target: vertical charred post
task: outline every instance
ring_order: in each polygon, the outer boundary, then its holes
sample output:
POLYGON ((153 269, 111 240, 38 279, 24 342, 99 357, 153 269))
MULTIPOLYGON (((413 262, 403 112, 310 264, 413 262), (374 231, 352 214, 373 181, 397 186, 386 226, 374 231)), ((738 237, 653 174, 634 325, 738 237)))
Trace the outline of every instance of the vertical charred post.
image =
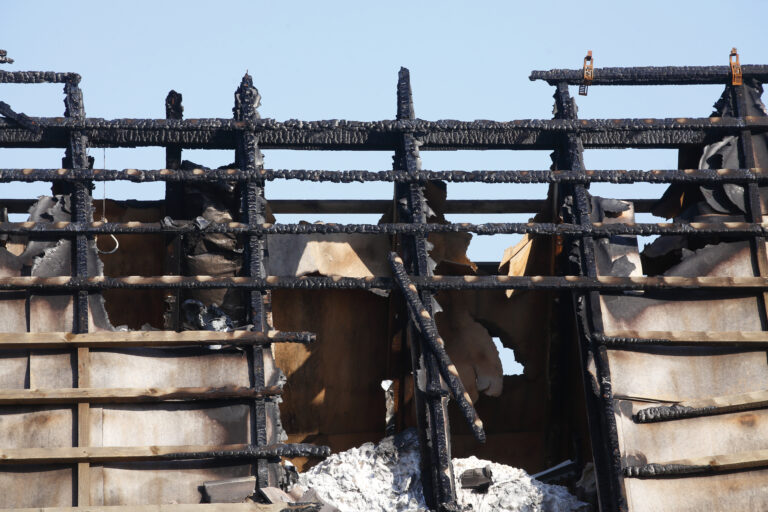
MULTIPOLYGON (((242 222, 249 225, 260 225, 266 222, 265 214, 264 180, 260 178, 251 178, 241 184, 240 190, 242 222)), ((243 274, 249 277, 266 278, 266 241, 263 235, 247 234, 244 238, 244 247, 243 274)), ((235 94, 234 119, 237 121, 252 122, 259 117, 257 111, 260 100, 259 93, 253 85, 252 76, 245 74, 235 94)), ((237 140, 236 163, 242 171, 251 172, 262 169, 263 157, 258 147, 258 142, 253 130, 244 130, 237 140)), ((259 290, 247 290, 246 295, 246 308, 249 322, 253 331, 264 332, 269 331, 267 308, 270 293, 259 290)), ((252 444, 258 447, 266 446, 269 442, 267 434, 267 404, 264 399, 255 399, 253 405, 252 444)), ((266 351, 272 350, 269 346, 253 346, 251 351, 253 387, 259 391, 266 387, 264 359, 266 351)), ((257 459, 256 466, 257 487, 266 487, 276 485, 276 475, 265 459, 257 459)), ((275 413, 276 405, 271 404, 269 413, 275 413)))
MULTIPOLYGON (((599 292, 591 291, 574 294, 585 388, 588 418, 593 456, 597 475, 598 494, 601 510, 621 510, 623 505, 620 491, 621 463, 614 415, 611 382, 605 347, 593 337, 603 331, 599 292), (589 368, 595 366, 596 376, 591 375, 589 368)), ((590 202, 585 183, 573 183, 564 186, 565 200, 564 219, 586 230, 591 229, 590 202)), ((555 154, 555 167, 560 170, 584 171, 583 146, 579 133, 568 133, 563 135, 555 154)), ((576 272, 583 277, 596 278, 595 241, 591 235, 571 239, 570 258, 576 272)), ((556 85, 555 100, 555 118, 576 120, 578 116, 575 102, 570 96, 567 83, 562 81, 556 85)))
MULTIPOLYGON (((71 194, 71 205, 72 221, 76 223, 85 223, 92 220, 92 208, 90 192, 91 184, 86 182, 78 181, 65 183, 63 192, 71 194)), ((88 140, 84 132, 77 130, 71 130, 69 137, 69 141, 63 162, 64 168, 88 169, 89 165, 87 153, 88 140)), ((69 81, 65 85, 65 117, 80 119, 85 119, 85 114, 82 92, 77 83, 69 81)), ((72 277, 87 277, 87 254, 88 236, 78 234, 72 247, 72 277)), ((78 291, 75 301, 74 331, 80 333, 88 332, 88 291, 78 291)))
MULTIPOLYGON (((414 388, 414 394, 421 447, 422 481, 428 504, 432 509, 449 510, 456 507, 455 487, 451 462, 450 431, 447 413, 448 397, 441 379, 436 359, 411 321, 408 327, 408 337, 410 341, 414 388)), ((425 182, 415 180, 409 183, 397 183, 395 189, 397 214, 401 222, 423 224, 427 223, 427 206, 424 192, 425 182)), ((418 276, 433 276, 428 253, 428 243, 424 235, 403 236, 402 245, 404 266, 410 274, 418 276)), ((395 170, 404 170, 417 178, 420 170, 419 144, 413 133, 404 132, 394 157, 395 170)), ((409 72, 405 67, 400 69, 397 88, 397 120, 415 120, 409 72)), ((433 297, 431 291, 421 290, 420 298, 429 314, 433 315, 432 307, 433 297)))
MULTIPOLYGON (((172 219, 179 219, 183 217, 184 205, 183 207, 185 182, 165 182, 165 214, 172 219)), ((181 235, 167 235, 165 245, 166 249, 164 275, 181 275, 181 235)), ((181 294, 180 290, 168 290, 165 294, 167 309, 164 316, 164 329, 169 330, 179 331, 181 327, 179 314, 180 308, 181 294)), ((174 90, 170 90, 166 98, 165 102, 166 120, 179 120, 183 119, 182 95, 174 90)), ((182 147, 178 145, 167 145, 166 150, 166 160, 165 167, 169 169, 178 170, 181 166, 182 147)))
MULTIPOLYGON (((59 184, 61 192, 70 196, 71 219, 73 223, 82 225, 92 221, 93 217, 90 182, 76 181, 59 184)), ((88 139, 82 131, 72 130, 69 134, 69 141, 63 161, 63 167, 83 170, 91 167, 87 153, 88 139)), ((89 235, 79 234, 74 237, 71 247, 71 276, 85 280, 88 276, 88 257, 89 235)), ((88 333, 89 319, 88 305, 89 291, 79 288, 73 296, 73 310, 74 314, 72 329, 74 333, 88 333)), ((70 80, 65 83, 65 117, 85 120, 85 114, 82 92, 76 81, 70 80)), ((76 505, 81 507, 90 505, 90 467, 88 463, 77 463, 77 482, 76 505)), ((89 442, 89 403, 79 403, 77 409, 76 429, 78 446, 87 446, 89 442)), ((76 382, 78 387, 89 387, 89 348, 76 348, 77 373, 76 382)))

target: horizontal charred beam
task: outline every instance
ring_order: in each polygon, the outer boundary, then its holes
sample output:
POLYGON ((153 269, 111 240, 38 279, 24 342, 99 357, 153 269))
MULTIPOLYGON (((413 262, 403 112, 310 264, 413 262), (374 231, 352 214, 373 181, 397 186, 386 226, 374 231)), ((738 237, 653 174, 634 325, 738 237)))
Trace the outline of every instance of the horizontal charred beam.
POLYGON ((6 389, 0 390, 0 405, 19 404, 62 404, 85 403, 133 403, 179 401, 199 401, 233 399, 252 399, 279 396, 282 392, 282 388, 278 386, 269 387, 259 390, 248 387, 230 387, 223 387, 151 388, 103 388, 39 389, 6 389))
POLYGON ((736 118, 617 119, 579 120, 558 119, 548 120, 519 120, 507 122, 443 120, 439 121, 401 120, 365 122, 355 121, 278 121, 266 119, 245 122, 214 118, 177 120, 167 119, 118 119, 30 118, 42 129, 38 134, 20 128, 12 121, 0 119, 0 145, 7 147, 64 147, 72 130, 82 131, 94 147, 179 146, 186 148, 234 149, 238 138, 242 132, 254 132, 262 149, 394 150, 403 134, 412 133, 421 144, 420 149, 552 149, 556 147, 561 133, 580 132, 586 147, 678 147, 682 145, 705 143, 713 137, 748 129, 759 131, 768 129, 768 118, 762 117, 736 118))
POLYGON ((316 341, 316 334, 307 332, 271 331, 266 332, 248 331, 218 332, 214 331, 103 331, 77 334, 62 332, 0 333, 0 349, 31 349, 77 347, 101 348, 140 347, 160 347, 206 345, 266 345, 270 343, 295 342, 308 344, 316 341))
POLYGON ((628 466, 623 468, 625 477, 654 478, 713 473, 758 468, 768 466, 768 450, 756 450, 756 451, 719 455, 658 463, 653 463, 635 466, 628 466))
POLYGON ((175 221, 155 223, 130 222, 126 223, 95 222, 89 223, 61 222, 52 223, 36 222, 0 222, 0 234, 27 236, 38 238, 54 238, 84 234, 131 234, 188 233, 195 232, 269 235, 308 234, 425 235, 429 233, 474 233, 480 235, 515 234, 548 235, 575 237, 605 237, 618 235, 637 236, 664 235, 678 235, 701 236, 717 234, 736 236, 768 236, 768 223, 757 224, 741 222, 701 223, 680 224, 676 223, 593 223, 589 225, 542 223, 493 223, 475 224, 471 223, 427 224, 395 223, 369 224, 271 224, 249 225, 236 222, 201 224, 197 221, 175 221))
MULTIPOLYGON (((664 67, 618 67, 596 68, 589 86, 596 85, 682 85, 705 84, 726 84, 731 82, 731 70, 729 66, 666 66, 664 67)), ((584 69, 554 69, 546 71, 533 71, 529 77, 531 81, 540 80, 546 81, 551 85, 556 85, 560 82, 565 82, 571 85, 579 85, 583 83, 584 69)), ((768 81, 768 66, 762 65, 742 65, 743 78, 753 78, 762 83, 768 81)))
POLYGON ((662 345, 697 346, 735 346, 768 347, 768 331, 703 332, 695 331, 615 331, 602 334, 595 334, 593 339, 610 347, 632 347, 662 345))
POLYGON ((191 170, 176 170, 168 169, 146 170, 132 169, 116 170, 94 169, 0 169, 0 183, 73 180, 78 181, 115 181, 122 180, 140 183, 145 182, 180 182, 245 181, 249 179, 282 180, 280 179, 320 182, 348 183, 357 182, 417 182, 437 180, 459 183, 468 182, 528 184, 533 183, 634 183, 638 182, 659 183, 749 183, 768 184, 768 172, 761 168, 749 169, 697 169, 675 170, 598 170, 576 171, 514 170, 483 170, 467 171, 455 170, 437 171, 421 170, 413 174, 404 171, 328 170, 269 170, 244 171, 237 169, 219 169, 200 168, 191 170))
POLYGON ((81 76, 76 73, 41 71, 0 71, 0 83, 19 84, 63 83, 70 83, 76 86, 81 81, 81 76))
POLYGON ((682 401, 671 405, 649 407, 639 410, 635 416, 635 421, 639 423, 647 423, 667 421, 751 410, 768 408, 768 391, 752 392, 693 400, 682 401))
POLYGON ((114 462, 153 461, 213 459, 225 460, 234 459, 257 459, 306 456, 311 457, 326 457, 331 453, 328 447, 299 443, 301 444, 284 444, 260 447, 252 445, 238 444, 211 446, 157 446, 135 447, 80 447, 0 449, 0 464, 53 464, 58 463, 67 464, 83 462, 91 463, 114 462))
MULTIPOLYGON (((359 213, 380 214, 385 212, 391 205, 391 200, 345 200, 330 199, 326 200, 269 200, 268 203, 274 214, 304 214, 308 213, 329 214, 355 214, 359 213)), ((535 213, 543 210, 548 205, 545 200, 531 199, 506 199, 502 200, 450 200, 446 201, 443 213, 449 214, 462 213, 507 213, 511 214, 528 213, 535 213)), ((0 208, 6 208, 9 214, 25 214, 36 203, 37 199, 0 199, 0 208)), ((621 199, 632 203, 636 213, 650 212, 657 199, 621 199)), ((137 201, 133 203, 139 208, 160 208, 165 201, 137 201)))
MULTIPOLYGON (((0 277, 0 290, 18 290, 22 289, 56 291, 118 289, 151 289, 155 288, 176 289, 208 289, 227 288, 268 290, 283 289, 317 290, 330 289, 394 289, 396 285, 391 277, 373 276, 364 278, 313 276, 290 277, 270 276, 265 278, 237 277, 199 276, 138 276, 112 277, 98 276, 83 278, 65 276, 49 277, 0 277)), ((408 276, 418 288, 432 291, 449 290, 509 289, 540 290, 593 290, 607 292, 619 292, 629 290, 720 290, 751 292, 768 288, 768 278, 758 277, 678 277, 674 276, 658 277, 627 277, 599 276, 595 278, 576 276, 495 276, 408 276)))

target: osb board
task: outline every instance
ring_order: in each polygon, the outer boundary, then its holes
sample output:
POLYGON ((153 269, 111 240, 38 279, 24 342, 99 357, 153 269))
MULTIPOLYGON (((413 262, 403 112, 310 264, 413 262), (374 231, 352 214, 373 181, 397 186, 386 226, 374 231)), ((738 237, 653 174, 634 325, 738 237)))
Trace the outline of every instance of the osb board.
POLYGON ((768 437, 768 410, 759 410, 642 424, 636 423, 631 417, 639 410, 656 404, 625 401, 616 401, 615 415, 622 457, 626 464, 635 465, 650 463, 662 463, 674 460, 713 456, 713 455, 747 452, 766 448, 765 441, 768 437))
POLYGON ((251 441, 250 406, 246 404, 207 406, 191 403, 162 403, 157 404, 94 406, 90 407, 90 446, 138 446, 161 445, 217 445, 247 443, 251 441))
POLYGON ((768 358, 765 351, 735 352, 731 350, 703 347, 657 348, 650 350, 607 350, 614 396, 674 401, 702 398, 765 390, 768 382, 768 358))
POLYGON ((632 479, 625 479, 626 496, 630 509, 634 512, 699 512, 709 510, 738 511, 757 511, 768 510, 768 469, 764 470, 682 478, 632 479))
MULTIPOLYGON (((605 331, 627 330, 684 331, 730 331, 734 330, 755 331, 763 330, 760 319, 762 305, 756 295, 726 298, 702 298, 695 300, 676 300, 672 298, 654 298, 650 296, 633 295, 602 295, 600 299, 603 323, 605 331)), ((687 296, 693 296, 694 291, 687 296)))
POLYGON ((201 499, 200 485, 206 481, 242 477, 252 475, 252 466, 248 464, 228 465, 216 465, 201 461, 190 461, 186 462, 113 464, 107 465, 92 465, 91 470, 91 504, 96 505, 136 505, 186 503, 199 503, 201 499))
POLYGON ((17 466, 3 465, 0 474, 0 508, 45 507, 62 507, 71 506, 73 502, 73 480, 74 466, 61 467, 29 465, 17 466))

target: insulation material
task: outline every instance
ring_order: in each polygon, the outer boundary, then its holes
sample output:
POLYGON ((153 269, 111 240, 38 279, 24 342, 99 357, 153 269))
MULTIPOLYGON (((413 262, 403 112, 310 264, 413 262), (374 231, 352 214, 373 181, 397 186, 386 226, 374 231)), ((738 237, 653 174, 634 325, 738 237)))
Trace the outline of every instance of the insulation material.
POLYGON ((366 277, 391 275, 385 256, 390 250, 389 237, 358 234, 333 234, 327 235, 313 234, 311 235, 274 235, 269 237, 268 244, 270 257, 269 264, 269 274, 280 276, 302 276, 316 273, 329 276, 338 275, 348 277, 366 277))
MULTIPOLYGON (((357 448, 333 455, 308 471, 300 475, 299 484, 304 487, 314 489, 320 498, 338 508, 342 512, 377 511, 386 512, 428 512, 420 482, 418 436, 415 430, 407 430, 397 435, 383 439, 379 444, 367 443, 357 448)), ((485 494, 457 488, 458 504, 477 512, 556 512, 585 511, 587 506, 568 493, 564 487, 544 484, 533 479, 523 470, 470 457, 466 459, 453 459, 454 470, 457 475, 465 470, 491 465, 494 482, 485 494)))

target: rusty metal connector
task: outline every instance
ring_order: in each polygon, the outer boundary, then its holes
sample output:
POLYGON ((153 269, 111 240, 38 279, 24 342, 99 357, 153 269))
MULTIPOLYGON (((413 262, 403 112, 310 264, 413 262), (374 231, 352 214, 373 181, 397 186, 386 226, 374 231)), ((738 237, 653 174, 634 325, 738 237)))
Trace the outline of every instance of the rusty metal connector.
POLYGON ((743 85, 743 75, 741 67, 738 53, 735 47, 730 50, 729 61, 731 71, 732 85, 737 86, 743 85))
POLYGON ((594 72, 592 52, 590 49, 584 59, 583 68, 583 81, 579 88, 579 95, 586 96, 588 92, 588 86, 591 84, 594 77, 594 72))

